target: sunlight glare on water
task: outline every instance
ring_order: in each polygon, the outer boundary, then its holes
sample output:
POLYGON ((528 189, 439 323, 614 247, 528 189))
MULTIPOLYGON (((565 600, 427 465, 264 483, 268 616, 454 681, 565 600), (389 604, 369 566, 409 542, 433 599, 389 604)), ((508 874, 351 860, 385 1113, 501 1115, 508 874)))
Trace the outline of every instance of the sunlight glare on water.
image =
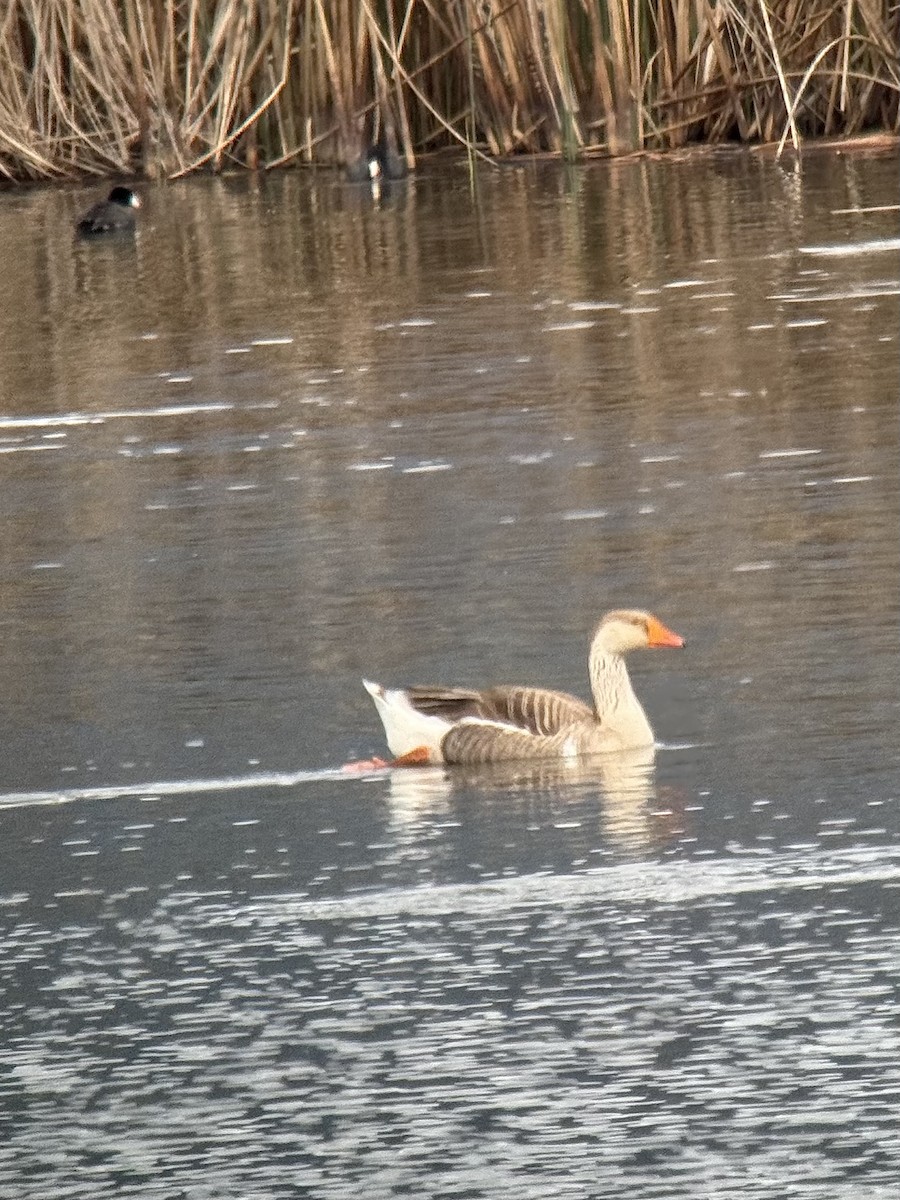
POLYGON ((70 235, 87 193, 53 189, 0 195, 0 235, 9 301, 0 309, 0 464, 4 472, 0 830, 0 1193, 25 1200, 349 1196, 722 1198, 893 1200, 898 1175, 900 814, 898 810, 897 375, 899 248, 893 159, 806 152, 799 172, 744 153, 588 165, 571 172, 545 163, 480 173, 474 195, 464 169, 435 168, 379 194, 318 173, 190 180, 147 189, 135 240, 84 245, 70 235), (385 750, 379 720, 360 682, 539 683, 585 694, 587 638, 604 609, 645 606, 688 640, 685 652, 635 655, 630 670, 658 737, 656 753, 480 769, 342 770, 385 750))

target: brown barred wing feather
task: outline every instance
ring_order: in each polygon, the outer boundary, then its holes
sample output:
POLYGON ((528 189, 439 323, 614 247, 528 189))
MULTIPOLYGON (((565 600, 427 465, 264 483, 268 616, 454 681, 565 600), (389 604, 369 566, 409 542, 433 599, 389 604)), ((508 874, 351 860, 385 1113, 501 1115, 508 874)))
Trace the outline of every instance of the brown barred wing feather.
POLYGON ((518 686, 499 686, 480 691, 461 688, 427 687, 408 688, 406 694, 413 707, 423 714, 440 717, 452 722, 470 719, 500 723, 532 735, 552 735, 576 724, 595 719, 591 707, 574 696, 553 690, 518 686))
POLYGON ((510 686, 493 688, 481 694, 488 698, 493 718, 513 725, 533 735, 549 736, 568 731, 574 726, 595 720, 592 708, 584 702, 569 694, 548 689, 510 686))
POLYGON ((498 714, 484 700, 485 693, 475 690, 453 687, 414 686, 404 690, 407 700, 417 711, 425 715, 442 718, 451 722, 462 720, 467 718, 500 719, 498 714))

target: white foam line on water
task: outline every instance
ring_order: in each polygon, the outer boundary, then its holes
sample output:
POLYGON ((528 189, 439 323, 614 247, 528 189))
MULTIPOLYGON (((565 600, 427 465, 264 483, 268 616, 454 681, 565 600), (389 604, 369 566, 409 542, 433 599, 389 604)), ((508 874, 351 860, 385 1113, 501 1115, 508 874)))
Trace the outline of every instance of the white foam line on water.
POLYGON ((569 522, 576 521, 586 521, 603 519, 608 516, 608 510, 602 509, 584 509, 582 510, 570 510, 560 514, 560 520, 569 522))
POLYGON ((894 251, 900 250, 900 238, 883 238, 851 243, 799 247, 800 253, 823 256, 848 256, 860 254, 894 251))
POLYGON ((832 215, 843 215, 857 213, 888 212, 895 211, 900 211, 900 205, 896 204, 888 205, 864 206, 832 210, 832 215))
MULTIPOLYGON (((874 847, 835 852, 819 850, 739 856, 704 861, 672 862, 662 865, 639 863, 591 870, 577 875, 529 875, 477 884, 460 883, 397 889, 331 899, 314 899, 290 894, 256 899, 246 907, 257 917, 282 925, 288 909, 292 919, 354 919, 371 917, 471 915, 483 918, 516 908, 570 908, 575 904, 599 911, 610 903, 646 903, 675 906, 715 897, 802 890, 884 881, 900 881, 900 852, 896 848, 874 847)), ((196 906, 196 897, 186 897, 184 902, 196 906)))
POLYGON ((851 289, 842 292, 820 293, 811 293, 807 295, 800 295, 787 293, 770 295, 766 299, 788 304, 826 303, 867 299, 874 299, 894 296, 900 294, 900 287, 893 283, 882 286, 851 289))
POLYGON ((822 453, 821 449, 805 448, 789 448, 762 452, 758 455, 760 459, 772 459, 802 457, 818 455, 822 453))
POLYGON ((562 322, 543 326, 541 331, 546 333, 576 331, 589 329, 595 327, 595 322, 586 320, 575 320, 567 322, 562 322))
POLYGON ((125 410, 109 410, 96 413, 85 413, 47 414, 30 417, 0 418, 0 429, 25 428, 37 428, 61 426, 74 426, 103 423, 108 420, 131 418, 177 416, 225 412, 234 410, 236 406, 232 403, 224 402, 213 403, 166 405, 149 408, 141 408, 125 410))
POLYGON ((289 773, 259 773, 242 776, 202 779, 167 780, 125 785, 98 786, 0 794, 0 810, 10 808, 67 804, 80 801, 170 797, 270 788, 291 788, 303 783, 366 778, 378 772, 350 772, 338 767, 289 773))
POLYGON ((508 456, 507 462, 517 465, 536 465, 553 458, 553 451, 549 450, 528 454, 515 454, 508 456))

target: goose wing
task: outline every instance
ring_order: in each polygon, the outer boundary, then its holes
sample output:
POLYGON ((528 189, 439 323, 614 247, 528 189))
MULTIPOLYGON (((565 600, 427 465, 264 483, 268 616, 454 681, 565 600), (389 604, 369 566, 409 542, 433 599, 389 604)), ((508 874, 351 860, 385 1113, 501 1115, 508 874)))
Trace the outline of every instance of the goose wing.
POLYGON ((584 722, 579 726, 550 735, 535 734, 517 727, 496 722, 467 718, 452 725, 441 741, 441 753, 444 761, 451 764, 482 765, 514 761, 577 757, 583 751, 583 735, 591 732, 591 727, 584 722))
POLYGON ((503 726, 514 736, 530 735, 544 737, 566 732, 573 726, 595 720, 593 709, 582 701, 566 693, 545 689, 516 686, 501 686, 482 690, 455 688, 415 687, 406 690, 411 705, 423 714, 440 717, 451 722, 480 722, 503 726))

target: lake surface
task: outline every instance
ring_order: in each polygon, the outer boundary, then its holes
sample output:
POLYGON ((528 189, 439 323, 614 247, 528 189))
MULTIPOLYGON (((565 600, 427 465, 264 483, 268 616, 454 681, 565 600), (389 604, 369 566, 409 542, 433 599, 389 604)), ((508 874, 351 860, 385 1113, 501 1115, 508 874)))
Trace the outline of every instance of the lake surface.
POLYGON ((563 168, 543 163, 480 173, 474 190, 463 167, 441 166, 378 195, 327 174, 205 180, 148 188, 135 239, 77 243, 71 224, 97 193, 83 188, 0 193, 0 451, 4 504, 0 553, 0 1193, 24 1200, 401 1197, 894 1198, 900 1169, 900 716, 898 406, 900 243, 894 158, 809 152, 799 170, 742 152, 563 168), (585 694, 587 638, 605 609, 647 607, 688 640, 686 651, 634 655, 631 673, 660 741, 657 754, 561 767, 344 773, 344 762, 385 752, 380 722, 360 682, 537 682, 585 694))

